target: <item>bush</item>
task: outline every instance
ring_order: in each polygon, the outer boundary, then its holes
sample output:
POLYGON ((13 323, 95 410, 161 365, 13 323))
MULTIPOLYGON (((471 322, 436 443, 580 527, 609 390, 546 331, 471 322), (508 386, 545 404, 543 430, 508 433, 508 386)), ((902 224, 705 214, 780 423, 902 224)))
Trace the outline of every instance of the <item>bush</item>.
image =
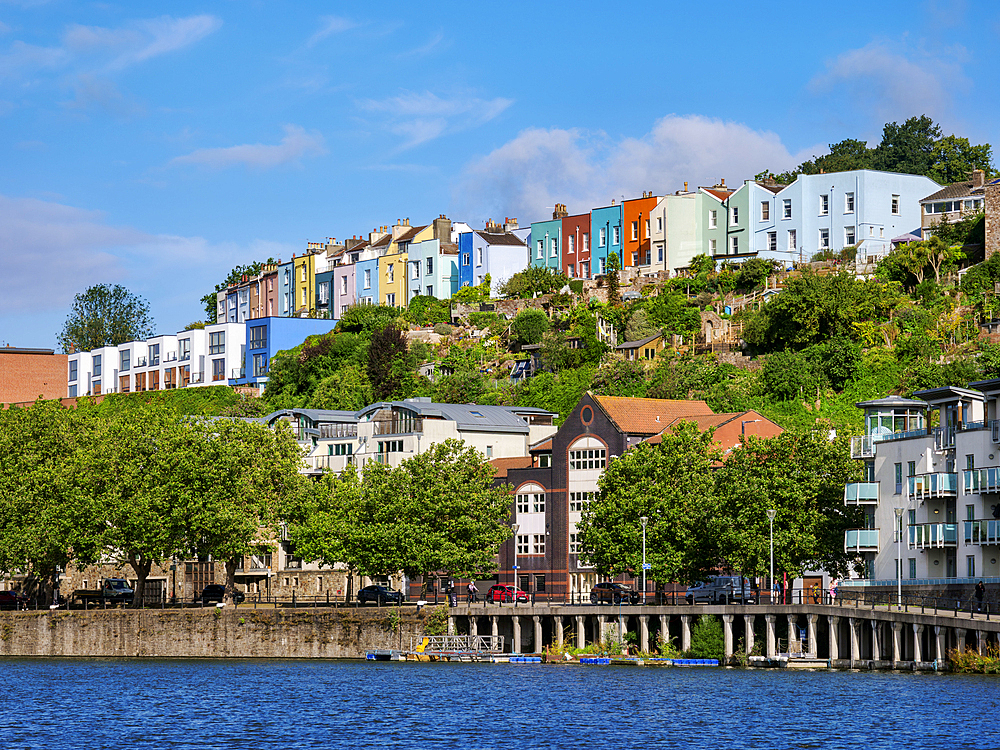
POLYGON ((533 344, 540 343, 545 332, 549 329, 551 324, 548 317, 543 311, 536 309, 527 309, 521 311, 514 319, 511 330, 516 341, 521 344, 533 344))
POLYGON ((725 658, 724 650, 725 646, 723 626, 721 622, 712 615, 702 615, 692 627, 691 632, 691 647, 688 653, 689 658, 704 659, 717 659, 721 661, 725 658))
POLYGON ((452 326, 446 323, 436 323, 433 329, 435 334, 436 333, 443 336, 450 336, 454 330, 452 326))

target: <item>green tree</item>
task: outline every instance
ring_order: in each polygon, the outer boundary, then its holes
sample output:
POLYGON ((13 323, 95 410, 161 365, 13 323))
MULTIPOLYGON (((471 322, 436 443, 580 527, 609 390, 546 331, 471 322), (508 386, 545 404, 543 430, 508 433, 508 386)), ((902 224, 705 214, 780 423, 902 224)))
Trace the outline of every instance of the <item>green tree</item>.
POLYGON ((509 299, 529 299, 539 295, 547 294, 558 291, 568 284, 569 280, 567 276, 558 270, 543 266, 530 266, 514 274, 507 280, 500 285, 499 290, 502 296, 509 299))
POLYGON ((702 614, 691 627, 691 647, 686 656, 696 659, 716 659, 722 662, 725 658, 725 639, 722 623, 713 615, 702 614))
POLYGON ((479 304, 488 302, 491 298, 491 278, 490 274, 486 274, 480 284, 476 286, 462 286, 452 297, 452 302, 463 304, 479 304))
POLYGON ((277 261, 270 257, 266 262, 256 261, 246 265, 236 265, 229 273, 225 280, 215 286, 214 291, 207 293, 200 300, 204 306, 206 315, 205 320, 210 324, 217 323, 217 293, 225 290, 231 285, 240 283, 244 276, 253 277, 260 274, 265 265, 276 265, 277 261))
POLYGON ((775 574, 801 575, 804 570, 821 568, 838 577, 846 575, 853 559, 844 549, 844 531, 862 526, 863 511, 843 504, 844 484, 859 479, 859 464, 851 460, 846 439, 829 440, 825 434, 798 435, 787 432, 767 440, 748 435, 741 446, 732 452, 714 477, 717 506, 713 519, 713 533, 718 540, 723 558, 735 569, 746 575, 762 575, 768 570, 770 537, 767 509, 777 510, 774 525, 775 574))
POLYGON ((433 296, 417 295, 409 301, 403 316, 406 320, 419 326, 433 325, 440 323, 451 323, 450 301, 446 300, 439 300, 433 296))
POLYGON ((924 241, 926 252, 927 261, 931 266, 935 275, 935 283, 940 284, 942 267, 946 269, 954 266, 966 256, 960 247, 948 246, 938 235, 932 235, 929 239, 924 241))
POLYGON ((38 401, 27 408, 0 410, 0 571, 8 575, 26 575, 27 589, 40 584, 45 599, 50 601, 58 572, 72 564, 83 566, 96 562, 101 553, 104 529, 98 504, 88 486, 89 480, 85 461, 95 429, 96 411, 85 403, 75 410, 64 409, 57 401, 38 401))
POLYGON ((408 355, 406 332, 394 325, 388 325, 373 334, 368 350, 367 376, 372 388, 372 394, 376 401, 386 400, 405 395, 406 373, 412 374, 412 369, 407 361, 408 355))
POLYGON ((608 288, 607 302, 610 307, 614 307, 621 306, 622 302, 619 289, 619 272, 621 268, 619 256, 615 252, 611 252, 608 257, 607 263, 606 284, 608 288))
POLYGON ((512 323, 511 332, 516 342, 522 344, 536 344, 541 342, 544 334, 551 326, 548 316, 540 309, 529 308, 521 311, 517 314, 512 323))
POLYGON ((322 409, 358 411, 372 402, 372 390, 365 371, 359 366, 352 364, 345 364, 319 382, 309 399, 308 404, 310 408, 322 409))
POLYGON ((78 351, 87 351, 106 346, 116 346, 130 341, 148 338, 154 333, 154 325, 147 302, 121 285, 110 285, 102 284, 89 287, 85 292, 76 295, 58 340, 63 352, 78 351))
POLYGON ((383 329, 388 325, 396 324, 400 316, 400 312, 397 308, 385 305, 355 305, 345 310, 342 317, 337 323, 336 331, 357 334, 366 339, 370 338, 375 332, 383 329))
POLYGON ((882 140, 874 150, 872 156, 872 168, 885 171, 919 175, 929 175, 934 165, 935 157, 935 143, 941 136, 941 128, 927 115, 910 118, 900 125, 895 122, 884 124, 882 140))
POLYGON ((658 582, 696 579, 714 566, 718 559, 712 533, 713 491, 712 464, 721 458, 710 431, 700 432, 693 422, 681 422, 657 444, 642 443, 611 462, 600 478, 598 496, 585 509, 577 529, 585 560, 594 566, 599 574, 611 577, 627 572, 636 573, 642 569, 642 531, 640 517, 647 517, 647 549, 648 577, 658 582))
POLYGON ((985 214, 982 210, 964 216, 956 222, 949 222, 946 215, 932 230, 933 235, 939 238, 949 247, 962 247, 969 244, 983 244, 985 240, 985 214))
POLYGON ((769 394, 782 401, 786 401, 808 397, 814 392, 819 381, 815 367, 806 354, 787 350, 769 354, 765 360, 762 375, 764 386, 769 394))
POLYGON ((181 461, 178 481, 183 487, 177 511, 186 531, 185 548, 198 556, 210 555, 226 565, 226 603, 232 603, 236 569, 243 558, 275 536, 279 509, 289 506, 302 491, 304 480, 299 471, 302 465, 302 450, 286 425, 280 424, 274 431, 259 423, 223 419, 192 421, 193 436, 181 461))
POLYGON ((487 389, 487 383, 485 377, 477 370, 467 370, 441 378, 433 387, 434 394, 433 398, 435 402, 458 404, 481 403, 487 389))
POLYGON ((973 170, 982 168, 988 177, 994 173, 992 162, 992 149, 990 144, 972 145, 968 138, 949 135, 941 138, 935 142, 932 150, 933 164, 927 176, 943 185, 971 179, 973 170))

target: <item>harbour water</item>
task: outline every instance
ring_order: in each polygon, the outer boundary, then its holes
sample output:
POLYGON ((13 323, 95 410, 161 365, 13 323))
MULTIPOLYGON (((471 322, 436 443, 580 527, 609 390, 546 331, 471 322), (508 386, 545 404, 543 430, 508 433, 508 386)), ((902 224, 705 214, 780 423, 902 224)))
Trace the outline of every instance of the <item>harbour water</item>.
POLYGON ((378 748, 800 748, 984 748, 1000 746, 1000 678, 963 675, 604 666, 243 660, 86 660, 8 659, 0 662, 0 748, 60 750, 64 748, 156 748, 172 750, 378 748))

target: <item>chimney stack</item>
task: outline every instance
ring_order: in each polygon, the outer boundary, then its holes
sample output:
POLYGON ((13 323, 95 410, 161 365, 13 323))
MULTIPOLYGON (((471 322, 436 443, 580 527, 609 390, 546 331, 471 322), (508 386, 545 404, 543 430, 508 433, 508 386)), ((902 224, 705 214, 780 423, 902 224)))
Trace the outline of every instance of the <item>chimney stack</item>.
POLYGON ((566 205, 560 203, 556 203, 554 207, 553 215, 552 216, 553 220, 558 219, 564 218, 568 216, 568 211, 566 205))
POLYGON ((980 189, 984 187, 985 181, 985 172, 981 169, 974 169, 972 173, 972 189, 980 189))
POLYGON ((451 234, 452 222, 444 214, 440 214, 438 218, 433 221, 433 237, 441 242, 451 242, 451 234))

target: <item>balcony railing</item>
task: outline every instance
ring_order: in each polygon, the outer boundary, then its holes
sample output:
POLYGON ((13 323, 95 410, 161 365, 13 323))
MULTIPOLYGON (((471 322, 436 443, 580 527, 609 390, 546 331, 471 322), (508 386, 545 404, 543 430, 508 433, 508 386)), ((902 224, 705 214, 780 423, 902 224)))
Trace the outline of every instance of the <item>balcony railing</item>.
POLYGON ((925 499, 933 497, 952 496, 957 495, 957 473, 930 473, 908 477, 908 485, 909 495, 917 499, 925 499))
POLYGON ((966 544, 983 545, 1000 545, 1000 520, 994 519, 964 521, 964 536, 966 544))
POLYGON ((356 437, 358 433, 358 427, 357 423, 327 423, 319 425, 320 435, 321 438, 326 439, 356 437))
POLYGON ((859 554, 862 552, 877 552, 879 549, 879 529, 850 529, 845 531, 845 552, 854 552, 859 554))
POLYGON ((908 525, 908 549, 914 549, 957 547, 957 523, 929 523, 925 524, 908 525))
POLYGON ((888 442, 920 437, 927 437, 928 433, 926 429, 913 430, 881 434, 875 434, 851 437, 851 458, 858 459, 872 458, 875 456, 876 444, 880 442, 888 442))
POLYGON ((354 465, 354 455, 314 455, 305 457, 306 464, 312 469, 316 470, 329 469, 336 472, 343 470, 347 466, 354 465))
POLYGON ((879 482, 865 482, 863 483, 850 483, 845 486, 844 499, 845 505, 870 504, 878 504, 879 500, 879 482))
POLYGON ((968 470, 963 471, 963 488, 965 494, 987 493, 1000 492, 1000 467, 991 467, 987 468, 968 470))
POLYGON ((941 451, 955 448, 955 441, 956 431, 953 426, 948 428, 936 428, 934 432, 935 446, 935 450, 941 451))

